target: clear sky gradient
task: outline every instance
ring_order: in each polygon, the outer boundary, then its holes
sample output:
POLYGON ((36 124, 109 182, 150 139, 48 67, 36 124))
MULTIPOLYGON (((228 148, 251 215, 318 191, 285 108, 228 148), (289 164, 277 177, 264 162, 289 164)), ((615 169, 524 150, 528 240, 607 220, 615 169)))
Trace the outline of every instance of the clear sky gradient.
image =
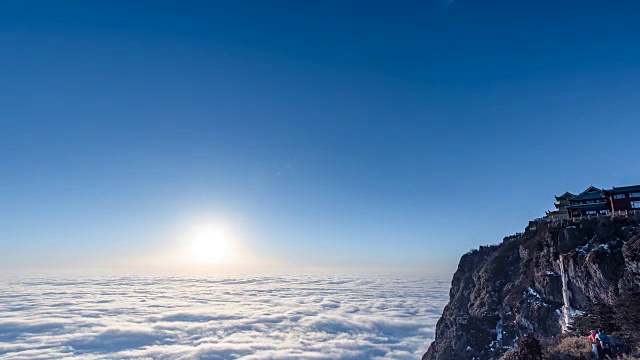
POLYGON ((191 226, 209 220, 227 224, 251 264, 299 267, 413 268, 426 274, 452 272, 460 256, 474 246, 498 242, 553 207, 553 195, 581 191, 590 184, 603 187, 640 184, 640 2, 636 1, 337 1, 0 1, 0 270, 104 266, 139 266, 138 258, 166 258, 191 226))

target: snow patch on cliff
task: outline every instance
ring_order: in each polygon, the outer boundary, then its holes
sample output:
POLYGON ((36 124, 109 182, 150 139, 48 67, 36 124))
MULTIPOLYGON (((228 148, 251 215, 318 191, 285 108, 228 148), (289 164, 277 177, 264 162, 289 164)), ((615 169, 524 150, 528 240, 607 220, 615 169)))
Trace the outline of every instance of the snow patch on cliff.
POLYGON ((535 297, 539 299, 542 299, 540 295, 533 289, 530 287, 529 286, 527 293, 530 295, 535 297))

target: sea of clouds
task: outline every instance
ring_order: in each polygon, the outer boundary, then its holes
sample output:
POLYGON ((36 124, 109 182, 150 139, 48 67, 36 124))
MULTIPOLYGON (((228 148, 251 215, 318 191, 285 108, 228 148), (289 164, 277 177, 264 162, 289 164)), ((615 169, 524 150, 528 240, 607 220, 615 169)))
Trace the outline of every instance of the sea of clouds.
POLYGON ((130 277, 104 278, 0 280, 0 358, 13 359, 67 358, 88 359, 140 358, 169 359, 419 359, 434 338, 434 327, 448 299, 449 281, 399 276, 330 276, 307 275, 295 276, 204 278, 173 277, 151 278, 130 277))

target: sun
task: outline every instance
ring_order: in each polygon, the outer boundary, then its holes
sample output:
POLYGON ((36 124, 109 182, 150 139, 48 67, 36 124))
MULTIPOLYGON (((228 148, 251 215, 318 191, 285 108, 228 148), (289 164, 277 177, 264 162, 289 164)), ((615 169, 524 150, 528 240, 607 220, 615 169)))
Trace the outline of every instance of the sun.
POLYGON ((194 231, 190 237, 188 257, 191 263, 205 265, 222 264, 228 262, 231 254, 230 247, 229 238, 222 229, 214 226, 204 226, 194 231))

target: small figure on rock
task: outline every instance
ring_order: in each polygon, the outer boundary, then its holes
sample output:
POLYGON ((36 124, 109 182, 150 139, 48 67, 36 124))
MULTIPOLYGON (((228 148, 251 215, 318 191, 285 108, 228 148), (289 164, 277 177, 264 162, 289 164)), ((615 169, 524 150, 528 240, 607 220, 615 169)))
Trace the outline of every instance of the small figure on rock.
POLYGON ((596 334, 596 339, 600 342, 601 354, 610 358, 612 355, 612 346, 611 341, 609 337, 605 332, 604 329, 600 329, 597 335, 596 334))
POLYGON ((590 332, 591 332, 590 336, 588 337, 591 342, 592 346, 592 351, 594 354, 596 360, 600 359, 599 358, 600 348, 600 342, 598 338, 595 330, 591 330, 590 332))

